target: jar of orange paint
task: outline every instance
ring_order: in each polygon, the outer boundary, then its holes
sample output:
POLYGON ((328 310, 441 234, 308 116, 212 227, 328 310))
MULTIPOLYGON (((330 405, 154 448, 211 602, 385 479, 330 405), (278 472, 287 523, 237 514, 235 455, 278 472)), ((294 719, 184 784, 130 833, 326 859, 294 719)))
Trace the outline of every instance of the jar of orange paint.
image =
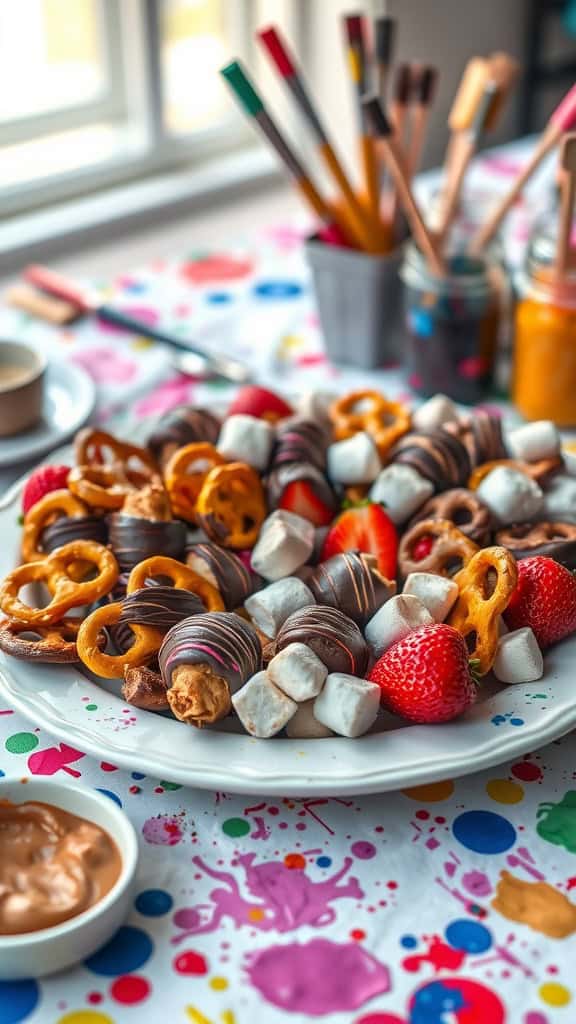
POLYGON ((525 267, 517 282, 518 301, 515 316, 514 343, 513 399, 520 412, 529 420, 551 419, 560 427, 576 426, 576 267, 570 269, 559 279, 555 271, 556 240, 548 233, 537 233, 530 244, 525 267))

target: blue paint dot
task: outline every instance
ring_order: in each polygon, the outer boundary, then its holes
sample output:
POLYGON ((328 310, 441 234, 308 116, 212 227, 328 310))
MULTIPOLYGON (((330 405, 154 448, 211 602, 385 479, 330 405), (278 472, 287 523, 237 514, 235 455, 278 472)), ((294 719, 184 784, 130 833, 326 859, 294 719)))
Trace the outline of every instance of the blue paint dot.
POLYGON ((513 726, 520 726, 524 725, 524 720, 520 718, 515 717, 510 719, 510 724, 513 726))
POLYGON ((427 312, 423 310, 414 310, 409 315, 409 325, 414 334, 422 338, 428 338, 433 334, 434 326, 434 322, 432 316, 427 312))
POLYGON ((170 894, 164 890, 156 889, 150 889, 139 893, 135 901, 135 908, 143 915, 151 917, 158 917, 163 915, 170 911, 173 905, 173 900, 170 894))
POLYGON ((113 792, 109 790, 102 788, 96 787, 96 791, 100 792, 102 794, 107 796, 119 806, 122 807, 122 802, 120 798, 113 792))
POLYGON ((4 1024, 16 1024, 28 1017, 37 1006, 40 996, 40 992, 37 982, 32 979, 23 979, 18 981, 0 981, 0 1021, 4 1024))
POLYGON ((124 283, 124 291, 133 294, 142 294, 148 290, 148 285, 141 281, 131 280, 131 281, 124 283))
POLYGON ((300 295, 303 290, 301 285, 297 282, 286 280, 273 280, 271 281, 262 281, 253 288, 253 292, 256 297, 267 299, 285 299, 294 298, 300 295))
POLYGON ((492 935, 486 927, 478 922, 466 919, 460 919, 450 923, 445 930, 445 936, 449 944, 455 949, 472 954, 479 954, 491 948, 492 944, 492 935))
POLYGON ((491 719, 491 723, 497 726, 506 722, 506 720, 505 716, 500 715, 496 715, 491 719))
POLYGON ((153 951, 153 943, 149 936, 141 929, 129 926, 123 926, 116 933, 110 941, 84 962, 85 966, 94 973, 102 976, 113 977, 135 971, 148 961, 153 951))
POLYGON ((205 296, 206 300, 208 303, 217 305, 226 304, 233 301, 234 297, 231 293, 227 292, 212 292, 205 296))
POLYGON ((4 777, 5 776, 5 772, 1 770, 0 771, 0 777, 4 777))
POLYGON ((401 937, 400 942, 403 948, 410 949, 414 949, 418 945, 418 941, 415 936, 411 935, 406 935, 401 937))
POLYGON ((141 780, 147 777, 146 776, 146 775, 142 773, 138 772, 132 772, 131 774, 131 778, 135 780, 141 780))
POLYGON ((326 868, 330 867, 332 863, 332 859, 327 856, 319 856, 316 861, 317 866, 322 868, 326 868))
POLYGON ((452 827, 455 838, 466 848, 481 854, 495 854, 504 852, 514 845, 516 838, 516 831, 510 822, 502 816, 490 811, 479 810, 464 812, 455 819, 452 827))

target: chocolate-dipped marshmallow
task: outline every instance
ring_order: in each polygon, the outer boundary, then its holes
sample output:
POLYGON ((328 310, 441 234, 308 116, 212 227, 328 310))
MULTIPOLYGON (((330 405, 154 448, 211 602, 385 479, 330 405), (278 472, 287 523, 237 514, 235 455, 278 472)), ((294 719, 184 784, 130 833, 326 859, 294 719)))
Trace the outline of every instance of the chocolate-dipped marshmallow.
POLYGON ((164 640, 159 653, 159 665, 167 690, 167 698, 173 713, 179 720, 199 726, 217 721, 229 713, 231 706, 231 695, 261 668, 261 646, 255 631, 249 623, 234 613, 214 612, 194 616, 184 620, 170 630, 164 640))
POLYGON ((177 449, 189 444, 197 442, 205 442, 215 445, 220 431, 220 421, 208 410, 183 405, 175 408, 164 417, 162 421, 150 435, 147 442, 148 449, 162 467, 177 449))
POLYGON ((316 566, 306 582, 318 604, 338 609, 362 628, 375 613, 396 591, 396 583, 385 578, 378 571, 375 557, 368 554, 352 552, 338 554, 316 566))
POLYGON ((409 465, 434 485, 438 492, 454 487, 461 486, 467 481, 470 474, 470 459, 464 444, 455 436, 443 430, 426 433, 411 433, 406 435, 397 442, 390 455, 390 462, 409 465))
POLYGON ((282 626, 276 639, 275 650, 279 651, 293 643, 302 643, 309 647, 327 667, 329 672, 343 672, 359 676, 364 675, 368 662, 368 647, 357 625, 340 610, 324 606, 302 608, 291 615, 282 626))
POLYGON ((214 586, 219 591, 227 611, 231 611, 242 606, 247 598, 258 588, 261 582, 257 574, 251 573, 238 555, 211 542, 193 544, 187 552, 186 559, 187 565, 214 586))

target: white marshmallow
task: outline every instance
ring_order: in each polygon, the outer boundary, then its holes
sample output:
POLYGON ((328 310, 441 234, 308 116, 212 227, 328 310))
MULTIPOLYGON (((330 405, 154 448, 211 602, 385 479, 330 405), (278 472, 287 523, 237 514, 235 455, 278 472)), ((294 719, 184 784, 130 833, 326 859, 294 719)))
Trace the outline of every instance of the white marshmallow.
POLYGON ((430 625, 435 621, 429 611, 417 596, 401 594, 390 598, 374 615, 365 628, 364 634, 367 641, 374 654, 378 658, 394 643, 424 625, 430 625))
POLYGON ((555 522, 576 523, 576 478, 562 474, 555 476, 547 483, 544 495, 544 517, 548 520, 555 522))
POLYGON ((308 391, 302 395, 298 404, 298 414, 303 417, 321 423, 327 423, 329 420, 329 409, 338 396, 334 393, 326 391, 308 391))
POLYGON ((536 518, 542 513, 544 506, 544 495, 538 484, 522 472, 512 467, 500 466, 490 472, 482 481, 477 490, 477 494, 486 504, 501 525, 508 525, 519 522, 525 522, 536 518))
POLYGON ((315 718, 313 709, 314 705, 314 699, 299 704, 296 712, 288 722, 286 728, 286 732, 289 738, 296 739, 317 739, 326 738, 333 735, 332 730, 326 727, 315 718))
POLYGON ((360 431, 350 438, 330 445, 327 451, 327 463, 328 475, 333 482, 348 485, 366 484, 372 483, 380 471, 381 464, 377 449, 371 437, 366 432, 360 431))
POLYGON ((358 737, 367 731, 376 719, 380 702, 380 689, 378 685, 367 680, 341 673, 333 673, 328 675, 323 689, 314 702, 313 712, 317 720, 335 733, 352 738, 358 737))
POLYGON ((499 638, 496 657, 493 667, 494 674, 499 681, 510 684, 536 681, 542 677, 544 669, 543 657, 532 629, 528 626, 505 634, 499 638))
POLYGON ((439 429, 448 423, 458 422, 459 417, 457 408, 451 399, 440 393, 435 395, 424 403, 412 413, 412 422, 415 430, 427 432, 439 429))
POLYGON ((263 522, 257 543, 252 551, 251 564, 253 571, 268 580, 275 581, 291 575, 307 561, 313 549, 315 532, 313 524, 306 519, 286 510, 276 510, 263 522))
POLYGON ((424 503, 434 492, 433 484, 420 475, 415 469, 409 466, 400 464, 391 464, 382 470, 371 488, 370 495, 371 500, 384 505, 388 514, 395 524, 400 525, 407 521, 424 503))
POLYGON ((240 720, 247 732, 258 738, 268 738, 279 732, 296 712, 298 705, 272 683, 265 671, 260 671, 249 680, 232 696, 232 703, 240 720))
POLYGON ((303 607, 316 603, 313 594, 302 580, 296 577, 290 576, 279 580, 252 595, 246 599, 244 606, 257 628, 268 637, 274 638, 286 619, 294 612, 303 607))
POLYGON ((560 452, 561 442, 559 433, 553 422, 548 420, 541 420, 526 424, 510 432, 506 437, 506 445, 510 454, 514 458, 530 462, 557 456, 560 452))
POLYGON ((218 451, 228 460, 245 462, 257 470, 264 471, 268 465, 275 436, 274 428, 265 420, 244 414, 234 414, 223 422, 217 445, 218 451))
POLYGON ((413 572, 408 575, 403 588, 403 594, 417 597, 428 611, 436 623, 444 622, 455 602, 459 593, 458 585, 452 580, 435 574, 422 572, 413 572))
POLYGON ((311 649, 301 643, 296 642, 289 645, 278 653, 270 662, 267 667, 267 673, 274 684, 295 701, 300 702, 316 697, 320 692, 327 676, 328 672, 326 667, 311 649))

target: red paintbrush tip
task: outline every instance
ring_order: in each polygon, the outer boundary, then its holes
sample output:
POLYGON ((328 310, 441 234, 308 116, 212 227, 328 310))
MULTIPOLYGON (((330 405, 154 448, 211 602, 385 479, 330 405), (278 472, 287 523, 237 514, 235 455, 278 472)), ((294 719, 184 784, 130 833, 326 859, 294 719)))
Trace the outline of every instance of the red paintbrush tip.
POLYGON ((348 39, 350 43, 363 43, 364 39, 364 20, 362 15, 347 15, 344 20, 348 39))
POLYGON ((272 26, 257 33, 258 37, 268 52, 279 72, 282 76, 288 78, 296 75, 296 69, 288 51, 277 30, 272 26))

